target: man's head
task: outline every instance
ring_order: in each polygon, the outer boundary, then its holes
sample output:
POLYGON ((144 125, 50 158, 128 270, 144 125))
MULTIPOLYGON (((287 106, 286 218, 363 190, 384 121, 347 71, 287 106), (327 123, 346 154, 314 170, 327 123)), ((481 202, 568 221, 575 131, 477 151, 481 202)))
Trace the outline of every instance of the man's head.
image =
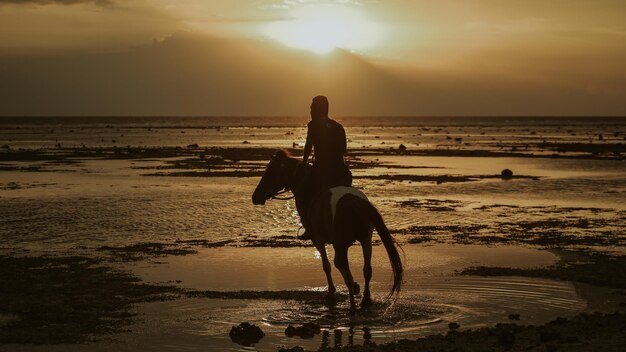
POLYGON ((310 109, 312 119, 320 119, 328 117, 329 107, 328 99, 324 96, 316 96, 312 101, 310 109))

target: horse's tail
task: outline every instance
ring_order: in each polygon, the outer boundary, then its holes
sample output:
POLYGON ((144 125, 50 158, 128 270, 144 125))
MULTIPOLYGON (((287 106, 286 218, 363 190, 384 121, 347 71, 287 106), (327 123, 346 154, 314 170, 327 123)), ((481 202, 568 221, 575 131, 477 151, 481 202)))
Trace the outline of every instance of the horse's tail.
POLYGON ((389 298, 399 293, 401 288, 403 276, 403 267, 400 255, 398 251, 398 245, 394 238, 392 237, 379 212, 369 201, 366 201, 368 205, 369 219, 376 229, 381 239, 386 250, 392 267, 393 275, 393 285, 389 294, 389 298))

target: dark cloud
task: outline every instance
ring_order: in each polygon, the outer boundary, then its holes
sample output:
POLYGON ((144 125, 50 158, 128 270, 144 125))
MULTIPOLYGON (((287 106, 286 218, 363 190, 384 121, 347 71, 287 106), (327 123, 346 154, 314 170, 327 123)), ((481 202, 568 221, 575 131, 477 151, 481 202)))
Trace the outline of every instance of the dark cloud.
POLYGON ((95 4, 99 6, 109 6, 114 4, 114 0, 0 0, 0 6, 8 4, 17 5, 29 5, 33 4, 40 5, 69 5, 80 4, 91 3, 95 4))
POLYGON ((332 112, 335 116, 352 115, 625 115, 626 85, 622 79, 580 76, 578 81, 564 81, 563 75, 575 77, 575 71, 547 73, 538 79, 507 78, 503 73, 466 73, 431 70, 406 71, 373 64, 350 52, 338 51, 326 57, 231 40, 193 36, 181 34, 128 52, 103 54, 0 59, 0 94, 3 98, 0 115, 283 115, 305 114, 311 96, 322 92, 332 98, 332 112))

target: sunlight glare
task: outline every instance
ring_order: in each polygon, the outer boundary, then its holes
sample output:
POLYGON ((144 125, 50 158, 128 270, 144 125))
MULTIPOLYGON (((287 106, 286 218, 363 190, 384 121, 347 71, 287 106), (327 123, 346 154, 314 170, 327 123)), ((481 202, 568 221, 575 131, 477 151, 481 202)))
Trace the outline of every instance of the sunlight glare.
POLYGON ((265 31, 266 35, 292 48, 308 50, 320 54, 326 54, 337 48, 342 48, 350 50, 361 50, 369 48, 380 39, 382 30, 380 25, 370 20, 358 9, 341 5, 325 4, 316 4, 301 7, 291 12, 292 19, 274 22, 268 25, 265 31))

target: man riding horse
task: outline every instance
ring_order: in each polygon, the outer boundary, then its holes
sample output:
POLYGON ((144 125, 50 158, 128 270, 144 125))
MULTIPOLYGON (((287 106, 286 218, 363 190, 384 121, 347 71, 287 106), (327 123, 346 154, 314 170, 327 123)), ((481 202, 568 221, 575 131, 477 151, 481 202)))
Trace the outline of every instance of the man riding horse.
MULTIPOLYGON (((342 125, 328 116, 329 108, 328 99, 324 96, 316 96, 312 101, 310 109, 311 119, 307 126, 307 135, 303 158, 303 162, 306 163, 312 151, 314 151, 314 157, 312 180, 314 187, 313 198, 333 187, 340 186, 352 186, 352 175, 343 159, 347 151, 347 147, 345 131, 342 125)), ((297 238, 304 240, 311 239, 306 231, 309 226, 310 214, 307 205, 313 199, 303 199, 296 202, 296 207, 300 216, 302 225, 306 232, 297 238)))
POLYGON ((359 287, 352 276, 348 260, 348 250, 354 243, 359 242, 363 253, 363 275, 365 284, 360 306, 367 307, 371 304, 370 282, 372 275, 372 229, 376 229, 389 258, 393 275, 393 283, 390 293, 390 297, 398 294, 402 285, 403 269, 402 261, 395 242, 380 213, 361 191, 350 187, 352 178, 342 156, 346 153, 346 142, 345 131, 341 125, 328 117, 328 100, 322 96, 314 97, 311 107, 311 121, 308 125, 308 132, 303 161, 293 157, 286 150, 279 150, 271 158, 262 177, 252 195, 252 204, 263 205, 268 199, 286 199, 275 197, 288 190, 294 195, 298 211, 307 232, 301 238, 310 239, 320 255, 328 284, 328 294, 331 298, 336 291, 331 274, 331 265, 326 252, 326 244, 332 244, 334 251, 334 264, 341 274, 349 294, 351 315, 356 313, 355 295, 359 294, 359 287), (316 152, 313 167, 306 163, 313 148, 316 152))
POLYGON ((380 213, 361 191, 351 187, 337 186, 316 194, 312 184, 314 167, 291 156, 286 150, 279 150, 271 158, 262 177, 252 195, 253 205, 264 205, 268 199, 289 199, 275 197, 287 190, 292 191, 297 203, 301 205, 299 209, 308 221, 307 230, 310 235, 310 239, 320 256, 328 284, 328 296, 333 297, 336 290, 331 273, 331 266, 326 250, 326 244, 332 244, 334 251, 334 264, 341 274, 348 290, 350 302, 350 314, 356 314, 355 296, 359 293, 359 287, 352 276, 348 260, 348 250, 354 243, 359 242, 363 253, 363 275, 365 284, 361 301, 361 307, 368 307, 371 303, 370 283, 372 275, 372 239, 373 229, 376 229, 389 258, 393 275, 393 284, 388 297, 392 297, 398 294, 402 285, 403 267, 396 243, 389 231, 380 213))

